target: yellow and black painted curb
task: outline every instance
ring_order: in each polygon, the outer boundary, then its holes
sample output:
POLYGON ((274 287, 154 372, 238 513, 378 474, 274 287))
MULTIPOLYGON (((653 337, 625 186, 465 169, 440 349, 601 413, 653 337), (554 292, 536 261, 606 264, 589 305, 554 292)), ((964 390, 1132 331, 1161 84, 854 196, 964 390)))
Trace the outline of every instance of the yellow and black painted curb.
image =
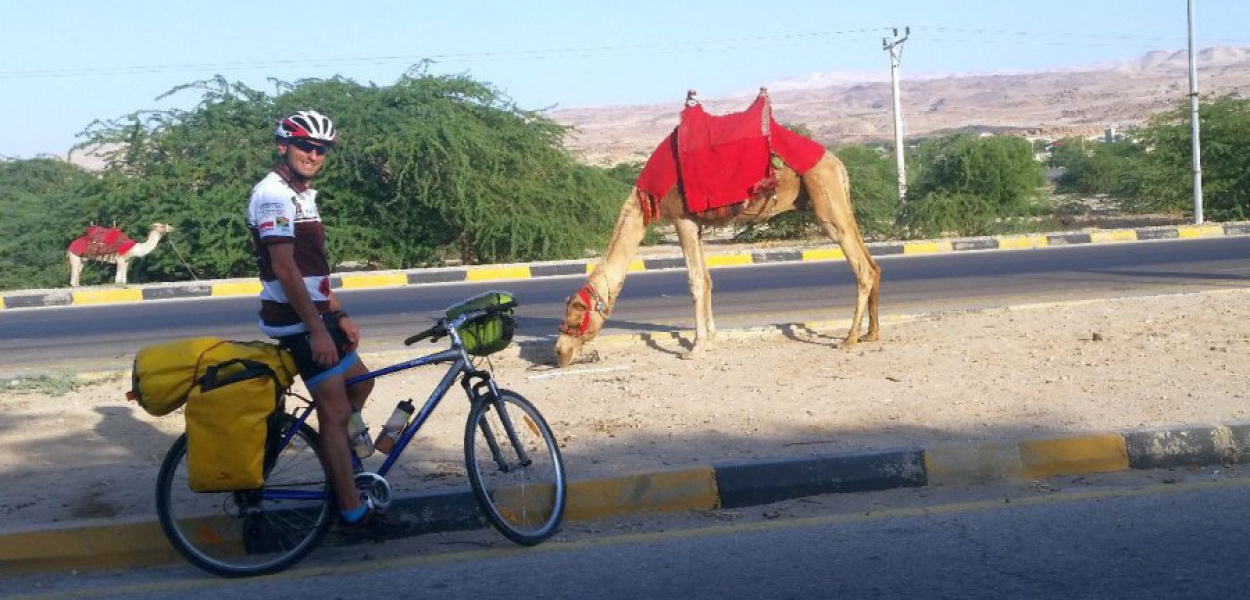
MULTIPOLYGON (((921 255, 968 251, 1006 250, 1173 239, 1188 239, 1250 235, 1250 222, 1150 227, 1125 229, 899 242, 876 242, 868 244, 872 256, 921 255)), ((260 291, 260 283, 253 279, 141 285, 126 288, 66 289, 47 291, 14 291, 0 296, 0 309, 124 303, 183 298, 234 296, 256 296, 260 291)), ((332 289, 374 289, 445 283, 481 282, 584 275, 598 263, 597 259, 480 266, 418 269, 403 271, 344 273, 332 276, 332 289)), ((845 255, 838 246, 831 247, 760 249, 737 253, 709 253, 707 261, 710 268, 772 263, 843 260, 845 255)), ((685 269, 685 262, 680 253, 636 260, 629 267, 630 272, 685 269)))
MULTIPOLYGON (((766 460, 720 463, 706 467, 570 482, 566 521, 589 521, 636 514, 708 510, 759 505, 812 495, 872 491, 900 488, 1015 481, 1142 469, 1173 468, 1250 462, 1250 420, 1212 426, 1189 425, 1104 433, 1085 433, 1046 438, 919 448, 902 448, 766 460)), ((181 559, 168 544, 154 518, 73 523, 0 531, 0 575, 175 563, 181 559)), ((397 497, 393 510, 395 525, 387 535, 397 538, 427 533, 487 527, 470 491, 397 497)), ((326 543, 348 543, 332 535, 326 543)))

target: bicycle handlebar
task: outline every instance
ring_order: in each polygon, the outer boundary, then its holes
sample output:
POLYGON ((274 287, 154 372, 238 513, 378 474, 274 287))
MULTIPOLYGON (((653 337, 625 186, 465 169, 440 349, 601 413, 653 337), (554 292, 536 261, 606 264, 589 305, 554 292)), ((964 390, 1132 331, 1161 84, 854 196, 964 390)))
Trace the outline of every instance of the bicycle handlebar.
POLYGON ((409 337, 404 340, 404 345, 409 346, 414 344, 424 339, 430 338, 436 340, 444 335, 446 331, 441 319, 439 323, 432 327, 419 333, 409 337))
POLYGON ((465 312, 450 321, 446 318, 440 318, 435 325, 404 340, 404 345, 409 346, 425 339, 430 339, 435 342, 442 337, 448 334, 450 329, 458 329, 464 323, 483 316, 495 315, 513 308, 517 306, 516 300, 512 300, 495 306, 490 306, 465 312))

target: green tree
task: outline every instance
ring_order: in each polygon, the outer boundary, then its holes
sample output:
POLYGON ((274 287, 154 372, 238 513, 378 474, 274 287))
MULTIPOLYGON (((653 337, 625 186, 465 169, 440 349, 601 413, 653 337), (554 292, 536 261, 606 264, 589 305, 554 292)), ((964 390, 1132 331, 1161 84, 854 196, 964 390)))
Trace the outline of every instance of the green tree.
MULTIPOLYGON (((316 183, 323 217, 330 232, 328 249, 335 264, 353 260, 388 269, 440 264, 449 257, 473 263, 580 257, 607 237, 626 187, 600 169, 577 164, 561 146, 567 130, 538 113, 521 110, 492 87, 464 76, 430 76, 419 65, 391 86, 361 85, 343 78, 276 83, 275 97, 219 78, 180 86, 170 94, 197 91, 203 96, 194 110, 143 111, 88 127, 83 145, 115 148, 98 192, 87 201, 87 211, 103 220, 166 220, 179 228, 175 236, 198 277, 244 277, 254 272, 242 209, 251 186, 271 167, 274 157, 273 120, 285 114, 311 106, 333 117, 342 139, 316 183)), ((177 255, 155 252, 141 263, 138 280, 187 278, 177 255)))
POLYGON ((167 242, 179 251, 171 253, 166 245, 131 266, 131 281, 166 280, 246 276, 255 272, 242 210, 252 184, 261 177, 272 162, 272 100, 262 93, 219 77, 180 86, 165 94, 201 93, 199 104, 191 110, 140 111, 113 120, 93 122, 84 132, 81 147, 111 148, 98 194, 87 198, 87 209, 95 220, 144 228, 153 221, 168 222, 176 227, 167 242))
POLYGON ((1128 198, 1140 194, 1141 182, 1147 158, 1140 145, 1131 139, 1131 131, 1128 138, 1108 143, 1093 141, 1080 138, 1068 138, 1059 141, 1052 154, 1050 165, 1065 169, 1057 183, 1056 192, 1088 195, 1101 194, 1112 194, 1128 198))
POLYGON ((866 146, 847 146, 838 150, 837 155, 847 168, 851 191, 851 199, 857 221, 865 238, 887 239, 895 234, 898 211, 897 168, 892 159, 877 148, 866 146))
MULTIPOLYGON (((1250 218, 1250 99, 1228 97, 1202 101, 1199 108, 1202 159, 1204 214, 1214 220, 1242 220, 1250 218)), ((1116 195, 1126 208, 1141 211, 1172 211, 1191 214, 1193 196, 1191 115, 1189 102, 1185 101, 1172 110, 1154 117, 1138 132, 1136 142, 1144 151, 1145 161, 1140 173, 1140 188, 1116 195)))
MULTIPOLYGON (((0 221, 0 289, 28 289, 64 286, 68 278, 65 255, 69 241, 82 234, 87 225, 80 201, 97 182, 93 175, 79 167, 54 158, 37 158, 25 160, 0 160, 0 214, 5 215, 0 221)), ((101 274, 84 272, 84 281, 91 281, 92 276, 102 278, 101 274)))
POLYGON ((1055 141, 1052 147, 1050 156, 1047 162, 1048 167, 1062 169, 1063 173, 1057 181, 1056 191, 1062 193, 1097 193, 1088 191, 1089 186, 1085 180, 1085 174, 1096 149, 1096 143, 1081 137, 1067 137, 1055 141))
POLYGON ((637 161, 626 163, 619 163, 607 169, 606 174, 621 183, 630 186, 634 186, 643 169, 646 162, 637 161))
POLYGON ((1044 180, 1041 164, 1035 160, 1030 143, 1021 138, 962 134, 921 142, 908 164, 916 165, 909 182, 908 196, 902 219, 910 236, 933 237, 956 235, 987 235, 1016 230, 1023 226, 1022 219, 1036 214, 1044 180))
POLYGON ((321 107, 343 124, 344 146, 322 188, 358 191, 348 198, 338 191, 331 217, 349 216, 358 235, 341 236, 344 254, 391 264, 431 264, 450 253, 469 263, 578 257, 607 237, 620 201, 628 189, 598 169, 577 164, 562 145, 568 130, 538 113, 521 110, 492 87, 463 76, 427 76, 418 68, 392 86, 363 88, 347 81, 335 80, 308 85, 286 101, 321 107), (364 256, 388 248, 395 256, 364 256), (381 239, 361 240, 369 234, 381 239))

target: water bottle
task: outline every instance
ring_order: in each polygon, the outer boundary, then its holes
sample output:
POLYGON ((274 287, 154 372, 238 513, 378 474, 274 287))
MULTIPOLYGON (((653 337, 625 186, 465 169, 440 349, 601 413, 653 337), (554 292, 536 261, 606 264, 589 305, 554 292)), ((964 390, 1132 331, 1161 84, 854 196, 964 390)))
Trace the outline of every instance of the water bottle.
POLYGON ((398 403, 395 409, 383 426, 374 447, 378 451, 384 454, 389 454, 406 427, 414 411, 414 406, 411 400, 405 400, 398 403))
POLYGON ((349 441, 354 452, 358 458, 364 458, 373 454, 374 446, 367 426, 364 421, 359 411, 353 411, 349 423, 349 441))

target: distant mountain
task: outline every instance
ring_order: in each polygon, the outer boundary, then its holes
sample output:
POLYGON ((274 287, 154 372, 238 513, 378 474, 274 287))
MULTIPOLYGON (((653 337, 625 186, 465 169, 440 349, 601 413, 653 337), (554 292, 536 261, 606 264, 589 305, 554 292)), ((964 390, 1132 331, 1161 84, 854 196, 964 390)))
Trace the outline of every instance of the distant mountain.
MULTIPOLYGON (((1090 135, 1111 127, 1123 128, 1144 123, 1150 116, 1177 106, 1188 97, 1188 52, 1153 51, 1133 61, 1039 72, 902 77, 901 96, 906 136, 910 139, 962 130, 1022 134, 1055 138, 1070 135, 1090 135)), ((782 123, 801 123, 814 133, 817 140, 829 146, 893 140, 892 98, 887 76, 823 74, 768 83, 775 118, 782 123)), ((555 121, 580 130, 567 144, 586 163, 602 165, 644 160, 678 122, 685 90, 675 90, 673 103, 557 110, 549 114, 555 121)), ((1250 94, 1250 48, 1217 46, 1198 52, 1199 91, 1205 96, 1250 94)), ((723 98, 700 98, 706 109, 714 114, 743 110, 753 93, 723 98)))

